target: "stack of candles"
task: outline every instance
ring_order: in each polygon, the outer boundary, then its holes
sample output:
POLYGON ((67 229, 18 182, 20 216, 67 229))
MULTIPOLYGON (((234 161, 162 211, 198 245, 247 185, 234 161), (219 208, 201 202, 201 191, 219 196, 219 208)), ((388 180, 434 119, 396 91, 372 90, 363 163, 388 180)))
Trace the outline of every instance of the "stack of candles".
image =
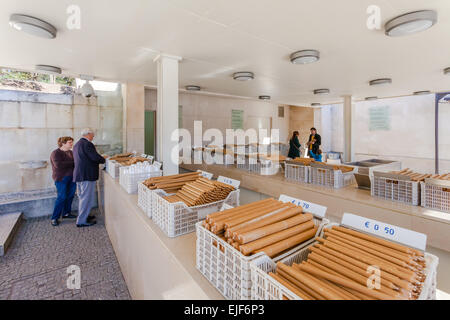
POLYGON ((306 261, 288 266, 279 262, 275 273, 268 274, 304 300, 397 300, 418 299, 426 277, 424 271, 426 266, 423 252, 369 235, 343 227, 334 226, 330 229, 325 229, 325 238, 315 238, 319 242, 309 248, 310 252, 306 261), (375 269, 379 270, 377 287, 375 278, 368 278, 372 275, 377 276, 375 269), (370 282, 373 287, 368 287, 370 282))
POLYGON ((175 193, 183 187, 187 183, 192 182, 200 178, 201 174, 198 172, 194 172, 190 173, 180 174, 175 175, 156 177, 145 180, 143 183, 145 185, 151 190, 160 189, 164 190, 167 193, 175 193))
POLYGON ((271 198, 215 213, 213 213, 207 216, 203 226, 230 244, 244 255, 247 256, 262 252, 272 258, 277 256, 308 240, 312 239, 316 234, 318 229, 315 225, 311 214, 303 212, 302 208, 290 203, 285 203, 271 198))
POLYGON ((233 186, 223 183, 216 181, 212 181, 202 177, 200 177, 194 181, 185 184, 179 189, 175 195, 163 197, 168 201, 172 203, 181 201, 190 206, 197 206, 215 202, 220 201, 226 199, 231 192, 235 190, 233 186))

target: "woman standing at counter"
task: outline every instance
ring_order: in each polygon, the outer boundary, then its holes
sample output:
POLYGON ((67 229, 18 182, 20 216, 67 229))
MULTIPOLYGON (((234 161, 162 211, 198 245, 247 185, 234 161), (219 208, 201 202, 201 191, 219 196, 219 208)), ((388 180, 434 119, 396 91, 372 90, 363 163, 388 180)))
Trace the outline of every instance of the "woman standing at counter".
POLYGON ((58 139, 58 148, 53 151, 50 158, 53 173, 52 175, 57 191, 57 197, 52 217, 51 218, 51 224, 54 226, 58 226, 60 217, 73 219, 77 217, 71 214, 71 209, 76 189, 76 185, 73 181, 74 160, 72 150, 74 139, 71 137, 62 137, 58 139))
POLYGON ((292 138, 290 140, 290 147, 288 155, 288 157, 294 159, 298 157, 300 157, 300 149, 301 145, 299 141, 299 132, 294 130, 292 138))

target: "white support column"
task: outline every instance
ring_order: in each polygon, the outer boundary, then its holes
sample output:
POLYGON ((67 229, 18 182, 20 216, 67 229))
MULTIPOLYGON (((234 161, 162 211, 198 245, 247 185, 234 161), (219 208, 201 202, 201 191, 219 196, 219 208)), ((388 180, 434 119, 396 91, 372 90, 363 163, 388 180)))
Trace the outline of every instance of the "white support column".
POLYGON ((153 62, 157 62, 157 121, 156 125, 157 135, 157 159, 163 163, 164 175, 169 175, 178 174, 178 154, 176 151, 178 147, 178 141, 172 141, 172 135, 178 128, 178 96, 179 92, 178 81, 178 64, 182 57, 178 57, 160 54, 153 62))
POLYGON ((353 136, 352 131, 353 104, 352 101, 352 95, 348 95, 344 97, 343 113, 344 125, 344 161, 349 162, 354 161, 353 136))

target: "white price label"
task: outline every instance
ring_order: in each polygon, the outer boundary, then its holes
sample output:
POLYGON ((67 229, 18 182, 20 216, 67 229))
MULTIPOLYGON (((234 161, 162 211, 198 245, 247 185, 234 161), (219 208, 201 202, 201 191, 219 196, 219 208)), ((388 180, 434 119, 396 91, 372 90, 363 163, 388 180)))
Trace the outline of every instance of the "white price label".
POLYGON ((284 203, 285 203, 289 202, 301 207, 307 212, 310 213, 319 218, 324 218, 327 210, 327 207, 312 203, 308 202, 295 198, 285 195, 280 195, 279 200, 280 201, 284 203))
POLYGON ((343 225, 354 229, 372 234, 382 238, 396 242, 414 248, 425 251, 426 247, 427 235, 382 222, 348 213, 344 213, 341 223, 343 225))
POLYGON ((159 170, 162 166, 162 163, 158 162, 159 161, 154 161, 153 165, 157 167, 159 170))
POLYGON ((147 155, 145 154, 141 154, 142 159, 143 158, 147 158, 147 155))
POLYGON ((150 155, 147 155, 147 159, 151 160, 152 162, 154 158, 154 157, 150 155))
POLYGON ((209 173, 205 171, 199 170, 196 171, 199 172, 200 172, 202 177, 203 177, 210 180, 212 179, 213 175, 212 173, 209 173))
POLYGON ((218 181, 232 186, 236 189, 238 189, 240 185, 240 181, 225 177, 221 176, 219 176, 217 180, 218 181))

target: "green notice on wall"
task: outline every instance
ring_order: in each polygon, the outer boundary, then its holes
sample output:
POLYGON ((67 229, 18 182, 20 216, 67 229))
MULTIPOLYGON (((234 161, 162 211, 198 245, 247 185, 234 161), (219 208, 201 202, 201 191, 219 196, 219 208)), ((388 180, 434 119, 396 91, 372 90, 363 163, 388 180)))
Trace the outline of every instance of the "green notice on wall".
POLYGON ((389 131, 391 128, 390 106, 377 106, 375 107, 370 107, 369 110, 369 131, 389 131))
POLYGON ((236 130, 237 129, 243 129, 243 123, 244 111, 242 110, 232 110, 232 129, 236 130))

